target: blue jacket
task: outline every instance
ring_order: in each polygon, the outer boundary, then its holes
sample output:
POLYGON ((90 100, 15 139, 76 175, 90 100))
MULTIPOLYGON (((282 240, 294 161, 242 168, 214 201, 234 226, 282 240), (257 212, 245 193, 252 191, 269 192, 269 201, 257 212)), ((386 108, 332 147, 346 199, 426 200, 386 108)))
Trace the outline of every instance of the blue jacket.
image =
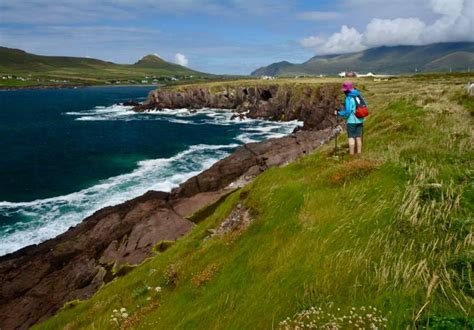
POLYGON ((360 96, 360 92, 356 89, 354 89, 350 91, 350 92, 346 97, 344 103, 344 108, 339 111, 338 110, 338 115, 345 118, 346 120, 346 124, 359 124, 364 122, 364 118, 357 118, 355 115, 356 107, 356 103, 354 99, 355 96, 360 96))

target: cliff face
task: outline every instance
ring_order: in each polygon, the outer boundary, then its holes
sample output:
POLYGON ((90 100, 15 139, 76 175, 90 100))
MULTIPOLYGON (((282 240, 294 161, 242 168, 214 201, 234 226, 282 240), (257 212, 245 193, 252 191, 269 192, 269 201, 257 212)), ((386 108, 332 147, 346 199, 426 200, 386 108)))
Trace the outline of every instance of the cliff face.
POLYGON ((250 118, 261 118, 284 121, 299 120, 304 122, 304 130, 329 128, 335 124, 335 119, 332 114, 338 102, 337 100, 340 93, 339 86, 334 84, 316 86, 300 85, 270 84, 268 85, 246 86, 222 86, 214 88, 189 86, 180 90, 174 89, 157 90, 150 92, 148 99, 144 104, 135 107, 135 111, 159 110, 170 108, 183 108, 198 109, 207 107, 212 108, 231 109, 239 116, 244 116, 250 118))
POLYGON ((285 137, 245 145, 238 148, 228 157, 216 163, 209 169, 190 179, 168 193, 152 191, 127 202, 98 211, 60 236, 37 245, 30 246, 0 258, 0 329, 26 328, 50 316, 68 301, 88 298, 103 285, 128 269, 127 265, 136 265, 164 249, 173 241, 190 231, 195 226, 187 217, 244 184, 269 167, 282 165, 312 151, 334 136, 334 131, 330 127, 333 119, 332 110, 336 104, 337 88, 323 86, 313 91, 308 91, 308 96, 298 103, 293 91, 279 88, 275 89, 252 89, 245 101, 237 102, 237 90, 244 91, 244 87, 235 89, 233 94, 211 93, 210 89, 192 88, 182 92, 153 92, 145 105, 137 107, 137 112, 151 109, 174 108, 229 107, 239 113, 247 112, 247 116, 289 120, 305 120, 305 128, 314 127, 325 128, 320 130, 301 130, 285 137), (266 91, 274 95, 265 100, 262 96, 266 91), (310 114, 311 106, 315 106, 317 114, 310 114), (316 122, 316 118, 321 118, 321 122, 316 122))

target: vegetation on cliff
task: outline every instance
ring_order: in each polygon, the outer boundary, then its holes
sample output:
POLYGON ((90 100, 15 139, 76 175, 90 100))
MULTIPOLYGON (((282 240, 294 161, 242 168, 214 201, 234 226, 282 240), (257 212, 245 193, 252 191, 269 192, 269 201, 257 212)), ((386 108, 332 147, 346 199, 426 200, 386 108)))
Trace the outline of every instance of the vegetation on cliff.
POLYGON ((333 154, 332 144, 285 167, 269 169, 251 183, 228 196, 210 211, 198 213, 193 219, 198 225, 185 237, 125 275, 107 284, 89 301, 68 303, 56 316, 35 327, 39 329, 126 328, 150 329, 189 328, 249 329, 285 327, 284 320, 289 316, 288 325, 307 319, 294 314, 313 308, 326 312, 323 325, 315 316, 314 321, 319 327, 331 322, 356 328, 346 317, 355 313, 364 313, 362 320, 379 319, 390 328, 421 327, 469 328, 473 326, 473 227, 474 195, 472 169, 473 150, 472 119, 473 97, 464 97, 463 80, 454 78, 422 81, 398 79, 391 82, 367 82, 365 95, 372 112, 367 122, 364 155, 359 158, 349 158, 343 149, 333 154), (221 234, 221 223, 230 221, 236 208, 245 209, 245 222, 221 234))
POLYGON ((226 83, 213 83, 202 85, 186 85, 160 89, 149 92, 148 100, 133 109, 139 112, 144 111, 177 108, 200 109, 204 108, 233 109, 236 118, 255 118, 283 121, 290 121, 297 120, 303 122, 303 130, 320 130, 335 126, 336 120, 333 114, 334 109, 339 106, 340 84, 324 83, 314 84, 289 82, 285 79, 275 83, 260 82, 253 80, 243 80, 238 82, 226 83))

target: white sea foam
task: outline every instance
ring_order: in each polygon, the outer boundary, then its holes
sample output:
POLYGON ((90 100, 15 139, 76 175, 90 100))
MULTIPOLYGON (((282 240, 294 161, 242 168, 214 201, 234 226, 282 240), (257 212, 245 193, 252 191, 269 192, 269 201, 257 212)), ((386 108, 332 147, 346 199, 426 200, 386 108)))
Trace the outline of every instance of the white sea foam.
POLYGON ((127 106, 115 104, 107 107, 101 106, 97 106, 93 109, 89 110, 81 111, 66 112, 63 114, 71 116, 77 116, 76 120, 81 121, 94 121, 115 120, 119 120, 126 119, 131 116, 138 114, 132 110, 133 106, 127 106))
POLYGON ((0 214, 7 217, 13 215, 24 217, 26 221, 5 226, 0 234, 0 255, 12 252, 30 244, 36 244, 60 234, 97 210, 104 207, 117 204, 140 195, 149 190, 169 191, 176 186, 210 166, 218 160, 228 155, 232 148, 238 147, 237 143, 227 145, 195 145, 171 158, 140 161, 134 171, 104 180, 89 188, 63 196, 26 202, 0 202, 0 214))
POLYGON ((134 171, 104 180, 89 188, 63 196, 26 202, 0 202, 0 215, 7 217, 15 215, 16 219, 23 217, 24 221, 16 221, 10 225, 4 225, 0 234, 0 255, 12 252, 30 244, 37 244, 62 233, 96 211, 106 206, 115 205, 140 195, 149 190, 169 191, 176 186, 207 168, 230 153, 232 149, 243 143, 255 142, 269 138, 283 136, 292 132, 301 122, 294 121, 277 123, 272 121, 248 119, 231 119, 233 113, 228 110, 204 108, 194 112, 184 109, 171 109, 157 112, 134 113, 131 106, 114 105, 107 107, 100 106, 90 110, 63 113, 64 115, 73 116, 79 121, 130 120, 163 120, 183 124, 203 125, 207 124, 220 125, 237 125, 242 133, 235 137, 235 143, 227 145, 194 145, 172 157, 140 161, 134 171))
POLYGON ((243 143, 248 143, 260 141, 265 139, 281 137, 286 135, 292 132, 297 126, 301 126, 302 122, 298 121, 280 122, 276 124, 272 121, 260 120, 256 120, 256 125, 248 126, 241 128, 242 133, 235 138, 243 143))
POLYGON ((74 116, 76 121, 106 121, 119 120, 123 121, 140 120, 154 120, 158 119, 176 123, 198 125, 206 125, 208 124, 225 126, 239 124, 243 125, 248 124, 256 127, 249 128, 249 131, 253 130, 257 132, 277 130, 283 128, 287 134, 287 128, 291 127, 290 131, 302 123, 296 121, 288 122, 281 122, 277 124, 273 121, 257 119, 233 117, 234 113, 230 110, 210 108, 204 108, 196 110, 190 110, 186 108, 176 109, 165 109, 158 111, 134 112, 131 106, 125 106, 117 104, 108 107, 98 106, 91 110, 67 112, 63 115, 74 116))

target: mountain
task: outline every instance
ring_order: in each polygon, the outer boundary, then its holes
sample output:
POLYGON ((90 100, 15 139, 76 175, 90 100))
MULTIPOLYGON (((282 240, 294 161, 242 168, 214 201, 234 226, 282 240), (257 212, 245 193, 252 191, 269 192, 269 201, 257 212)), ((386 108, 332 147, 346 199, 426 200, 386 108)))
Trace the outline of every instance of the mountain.
POLYGON ((12 70, 17 71, 25 70, 28 71, 46 71, 54 69, 67 67, 68 68, 101 68, 112 67, 114 63, 89 58, 54 56, 44 56, 28 53, 22 50, 3 47, 0 47, 0 68, 4 71, 12 70))
POLYGON ((156 55, 152 54, 151 55, 147 55, 141 58, 139 61, 131 66, 136 68, 155 69, 159 69, 180 72, 185 71, 189 71, 189 73, 197 73, 197 72, 189 69, 180 65, 168 62, 156 55))
POLYGON ((119 64, 90 58, 58 56, 45 56, 28 53, 22 50, 3 47, 0 47, 0 73, 9 74, 23 74, 25 73, 37 75, 58 76, 64 77, 75 76, 115 79, 136 78, 142 77, 146 75, 169 76, 180 75, 189 75, 210 76, 180 65, 168 62, 155 55, 147 55, 134 64, 119 64))
POLYGON ((141 67, 152 67, 157 65, 161 65, 167 62, 158 56, 159 55, 152 54, 144 56, 139 60, 132 66, 141 67))
POLYGON ((253 71, 250 75, 257 76, 265 75, 278 76, 311 75, 326 74, 336 74, 343 71, 369 72, 391 74, 422 72, 464 71, 469 67, 474 69, 474 42, 455 42, 453 43, 440 43, 423 46, 394 46, 390 47, 384 46, 353 53, 333 55, 316 56, 301 64, 293 64, 285 61, 271 64, 253 71))

